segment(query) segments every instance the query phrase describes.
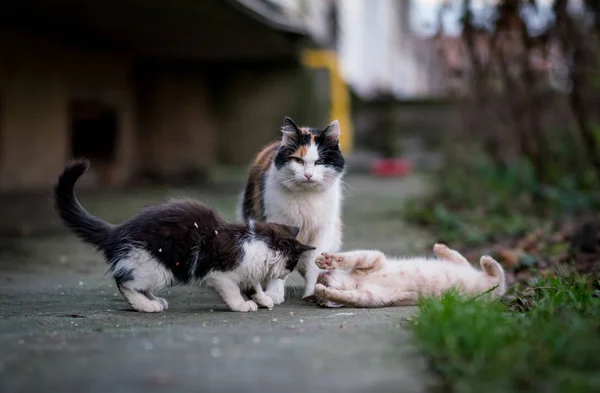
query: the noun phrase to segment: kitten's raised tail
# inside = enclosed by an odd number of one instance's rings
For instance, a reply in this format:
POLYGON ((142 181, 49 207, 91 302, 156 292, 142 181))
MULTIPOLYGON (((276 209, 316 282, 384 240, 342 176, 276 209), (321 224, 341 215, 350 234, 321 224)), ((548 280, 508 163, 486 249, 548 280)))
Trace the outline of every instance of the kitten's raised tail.
POLYGON ((74 192, 74 186, 77 180, 86 172, 90 165, 89 161, 85 159, 78 159, 68 163, 60 176, 54 189, 55 206, 62 221, 79 237, 85 241, 92 244, 101 250, 103 244, 113 229, 112 225, 88 213, 81 205, 77 199, 74 192))

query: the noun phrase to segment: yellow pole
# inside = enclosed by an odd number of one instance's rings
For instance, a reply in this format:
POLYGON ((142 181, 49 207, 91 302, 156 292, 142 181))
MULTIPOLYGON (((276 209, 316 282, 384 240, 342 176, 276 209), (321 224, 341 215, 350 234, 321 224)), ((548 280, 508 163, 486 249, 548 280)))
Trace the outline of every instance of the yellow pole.
POLYGON ((311 49, 303 50, 302 57, 302 61, 305 66, 311 68, 325 68, 329 72, 330 88, 330 107, 329 111, 330 121, 338 119, 341 128, 340 145, 341 150, 346 154, 351 153, 353 149, 353 133, 352 124, 350 116, 350 96, 348 88, 341 75, 336 53, 330 50, 311 49))

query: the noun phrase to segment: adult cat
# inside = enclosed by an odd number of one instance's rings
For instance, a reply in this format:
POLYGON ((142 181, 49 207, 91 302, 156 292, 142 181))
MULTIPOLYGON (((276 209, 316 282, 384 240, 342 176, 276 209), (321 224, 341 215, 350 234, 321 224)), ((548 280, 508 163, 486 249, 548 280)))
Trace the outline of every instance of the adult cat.
MULTIPOLYGON (((298 264, 297 269, 304 278, 306 282, 303 298, 311 300, 319 271, 313 261, 320 252, 335 252, 340 248, 342 239, 341 228, 341 205, 342 201, 341 180, 344 174, 345 161, 339 147, 340 127, 338 121, 334 121, 323 130, 305 127, 298 127, 291 119, 286 117, 281 128, 283 139, 264 148, 257 156, 250 170, 248 181, 242 198, 240 216, 245 220, 271 221, 300 227, 298 238, 302 243, 317 247, 315 252, 305 254, 298 264)), ((266 293, 278 305, 284 301, 284 281, 276 278, 266 287, 266 293)))
POLYGON ((212 210, 201 202, 190 200, 175 201, 148 207, 132 218, 119 225, 112 225, 88 213, 79 203, 74 193, 74 186, 77 180, 89 167, 88 160, 77 160, 69 163, 59 177, 55 190, 55 204, 61 219, 82 240, 93 245, 103 253, 121 293, 135 310, 145 312, 161 312, 169 307, 164 299, 155 297, 153 292, 175 284, 199 284, 203 282, 215 289, 232 310, 241 312, 256 311, 259 305, 268 308, 273 308, 273 300, 264 294, 261 284, 267 281, 284 278, 292 272, 302 254, 315 248, 301 244, 295 238, 299 231, 297 227, 266 223, 231 224, 223 220, 212 210), (251 296, 252 300, 243 299, 242 292, 251 296))
POLYGON ((315 293, 320 304, 332 307, 343 305, 358 307, 375 307, 417 305, 419 296, 438 296, 453 288, 462 293, 479 294, 491 290, 489 297, 497 297, 503 295, 506 287, 504 273, 501 265, 489 256, 482 256, 480 260, 481 271, 475 268, 459 253, 442 244, 436 244, 433 251, 439 259, 427 258, 412 258, 394 259, 388 258, 379 251, 361 250, 332 255, 325 253, 316 258, 316 264, 327 271, 320 275, 315 293))

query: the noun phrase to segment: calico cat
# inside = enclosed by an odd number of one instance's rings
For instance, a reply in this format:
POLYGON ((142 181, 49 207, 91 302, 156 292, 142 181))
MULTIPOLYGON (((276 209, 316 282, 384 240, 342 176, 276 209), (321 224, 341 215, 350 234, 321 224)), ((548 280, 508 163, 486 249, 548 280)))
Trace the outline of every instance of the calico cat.
MULTIPOLYGON (((265 147, 257 156, 250 170, 248 181, 241 202, 240 216, 244 220, 272 221, 300 227, 299 240, 303 243, 316 247, 317 251, 305 254, 296 267, 306 281, 304 298, 311 301, 319 271, 313 261, 320 252, 335 252, 341 247, 341 205, 342 201, 341 180, 345 172, 345 160, 339 147, 340 127, 338 121, 334 121, 323 130, 297 126, 291 119, 286 117, 281 129, 283 135, 281 140, 265 147)), ((278 305, 284 301, 284 280, 275 279, 266 287, 266 292, 278 305)))
POLYGON ((203 282, 215 289, 232 310, 241 312, 256 311, 259 305, 271 309, 275 303, 262 291, 262 283, 275 279, 283 279, 292 272, 302 254, 315 248, 301 244, 295 238, 300 231, 297 227, 268 223, 250 222, 243 224, 234 224, 224 221, 212 210, 201 202, 190 200, 175 201, 148 207, 132 218, 119 225, 112 225, 88 213, 79 203, 74 193, 74 186, 77 180, 89 168, 89 160, 76 160, 66 166, 55 187, 55 205, 62 220, 78 237, 94 246, 103 253, 120 292, 135 310, 145 312, 158 312, 168 309, 166 300, 154 296, 153 292, 175 284, 199 284, 203 282), (241 292, 250 294, 253 300, 246 300, 241 292))
POLYGON ((439 259, 418 258, 406 259, 389 259, 379 251, 362 250, 335 254, 322 253, 316 260, 316 264, 322 269, 328 270, 319 276, 315 292, 321 305, 332 307, 343 305, 358 307, 376 307, 416 305, 420 296, 439 296, 453 287, 461 293, 480 294, 490 290, 488 297, 498 297, 504 295, 506 288, 504 272, 500 264, 489 256, 482 256, 480 260, 481 271, 475 268, 459 253, 442 244, 435 244, 434 253, 439 259))

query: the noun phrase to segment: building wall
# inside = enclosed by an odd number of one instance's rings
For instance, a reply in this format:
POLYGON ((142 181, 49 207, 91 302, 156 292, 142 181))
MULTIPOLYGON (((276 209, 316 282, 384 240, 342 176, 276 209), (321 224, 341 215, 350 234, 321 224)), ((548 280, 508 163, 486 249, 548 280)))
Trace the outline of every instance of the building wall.
POLYGON ((314 75, 297 64, 273 64, 269 66, 262 66, 258 69, 234 69, 225 78, 227 82, 219 92, 218 105, 219 120, 218 139, 219 162, 234 165, 248 165, 263 146, 281 137, 280 128, 285 116, 291 117, 299 124, 326 127, 328 107, 317 100, 314 88, 314 75))
POLYGON ((67 47, 51 40, 4 31, 0 31, 0 191, 17 191, 41 189, 51 187, 67 160, 71 158, 71 120, 68 107, 73 100, 96 100, 112 108, 117 112, 118 134, 115 165, 103 166, 92 160, 92 172, 81 180, 82 185, 122 185, 140 171, 148 171, 165 178, 202 170, 214 162, 215 152, 215 118, 209 89, 200 70, 181 70, 172 66, 156 68, 141 67, 127 54, 76 49, 67 47))
POLYGON ((199 173, 215 162, 215 155, 217 122, 209 88, 200 69, 180 69, 162 66, 162 67, 146 67, 137 73, 138 111, 139 126, 138 137, 140 151, 140 170, 163 179, 176 178, 182 175, 199 173))
POLYGON ((92 160, 92 172, 81 180, 82 185, 123 185, 139 173, 147 173, 165 180, 175 180, 187 175, 198 175, 216 162, 237 165, 247 165, 262 146, 280 136, 279 128, 285 115, 293 117, 298 123, 325 127, 328 108, 315 100, 314 77, 301 67, 296 59, 261 61, 238 63, 234 61, 203 63, 164 61, 134 58, 126 53, 93 51, 89 49, 68 47, 52 40, 0 30, 0 192, 47 189, 53 185, 57 175, 72 155, 70 103, 74 100, 96 100, 114 109, 117 114, 118 137, 115 164, 102 165, 92 160))
POLYGON ((57 175, 70 155, 70 131, 69 104, 74 99, 98 99, 115 108, 119 115, 119 136, 117 156, 119 167, 115 182, 123 182, 131 173, 135 164, 134 117, 130 72, 132 62, 126 55, 94 53, 69 49, 49 40, 0 30, 0 190, 7 191, 44 188, 53 184, 57 175))

